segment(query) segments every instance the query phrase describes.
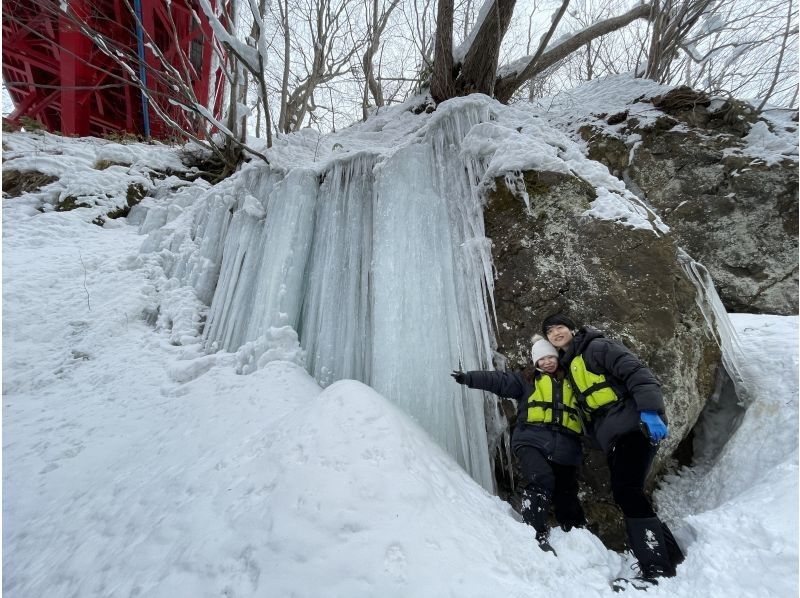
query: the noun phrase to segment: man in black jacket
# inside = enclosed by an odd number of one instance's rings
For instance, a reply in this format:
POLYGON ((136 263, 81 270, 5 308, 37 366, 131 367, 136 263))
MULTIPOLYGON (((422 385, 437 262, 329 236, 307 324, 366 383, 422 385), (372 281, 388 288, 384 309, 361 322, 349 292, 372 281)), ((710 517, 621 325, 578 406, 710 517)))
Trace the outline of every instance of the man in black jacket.
POLYGON ((582 459, 582 449, 580 441, 581 423, 574 396, 563 372, 559 367, 555 348, 546 340, 536 335, 532 349, 532 358, 537 370, 533 384, 520 373, 507 373, 492 371, 455 371, 451 374, 458 383, 491 392, 500 396, 516 399, 518 403, 517 421, 512 437, 512 449, 519 459, 523 479, 522 512, 523 520, 535 529, 537 541, 542 549, 554 552, 548 541, 549 533, 547 522, 550 504, 553 503, 556 520, 564 530, 586 525, 584 513, 578 498, 577 469, 582 459))
POLYGON ((638 587, 656 584, 658 577, 675 575, 675 568, 683 559, 683 555, 668 527, 660 521, 644 491, 644 484, 660 441, 668 434, 660 384, 650 369, 621 343, 605 338, 599 331, 587 326, 578 330, 573 321, 562 314, 554 314, 543 320, 542 331, 559 353, 559 360, 577 396, 592 437, 606 454, 611 476, 613 498, 623 512, 630 546, 640 565, 640 576, 631 581, 638 587))

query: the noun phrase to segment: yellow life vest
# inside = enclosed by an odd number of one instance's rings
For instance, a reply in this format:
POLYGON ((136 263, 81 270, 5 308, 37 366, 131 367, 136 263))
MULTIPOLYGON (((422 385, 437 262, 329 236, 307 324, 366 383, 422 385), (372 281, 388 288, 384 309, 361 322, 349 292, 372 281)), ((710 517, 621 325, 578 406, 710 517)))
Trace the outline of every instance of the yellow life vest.
POLYGON ((526 412, 526 422, 533 424, 551 424, 575 433, 580 434, 582 429, 576 398, 566 376, 561 384, 561 397, 556 396, 553 377, 545 374, 536 379, 534 392, 528 398, 525 404, 526 412))
POLYGON ((610 386, 604 375, 596 374, 588 370, 584 361, 583 355, 578 355, 571 362, 567 378, 575 387, 576 398, 584 412, 588 415, 600 408, 612 404, 620 399, 610 386))

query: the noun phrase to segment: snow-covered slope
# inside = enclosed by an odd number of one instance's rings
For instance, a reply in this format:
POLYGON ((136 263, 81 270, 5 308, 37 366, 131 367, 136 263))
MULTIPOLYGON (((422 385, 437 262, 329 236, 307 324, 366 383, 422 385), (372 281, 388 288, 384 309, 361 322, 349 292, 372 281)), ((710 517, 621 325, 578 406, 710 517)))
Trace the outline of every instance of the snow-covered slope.
MULTIPOLYGON (((88 223, 80 211, 39 214, 14 198, 3 201, 3 590, 7 597, 127 596, 202 597, 220 596, 373 597, 612 596, 607 580, 630 571, 631 558, 608 551, 586 530, 552 533, 558 558, 542 552, 510 507, 482 489, 408 417, 371 389, 354 381, 341 381, 323 390, 296 363, 300 351, 290 331, 278 331, 253 374, 236 375, 237 354, 202 355, 197 348, 175 346, 167 330, 153 331, 141 318, 158 290, 138 251, 143 241, 132 226, 102 228, 88 223)), ((666 580, 648 596, 771 597, 796 595, 798 582, 797 317, 736 316, 755 395, 735 433, 716 459, 670 478, 656 496, 688 554, 675 579, 666 580)))

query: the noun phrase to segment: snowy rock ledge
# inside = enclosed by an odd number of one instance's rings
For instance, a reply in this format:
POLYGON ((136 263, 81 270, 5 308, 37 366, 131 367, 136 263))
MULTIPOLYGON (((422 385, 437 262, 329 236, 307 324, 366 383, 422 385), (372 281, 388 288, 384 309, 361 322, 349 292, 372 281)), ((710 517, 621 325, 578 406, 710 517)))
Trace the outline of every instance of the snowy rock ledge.
POLYGON ((544 101, 534 110, 584 145, 588 156, 604 164, 655 210, 671 228, 680 246, 709 269, 728 311, 797 314, 798 305, 798 178, 797 111, 768 109, 761 113, 745 103, 726 98, 710 98, 686 88, 671 88, 623 75, 585 85, 570 94, 544 101))

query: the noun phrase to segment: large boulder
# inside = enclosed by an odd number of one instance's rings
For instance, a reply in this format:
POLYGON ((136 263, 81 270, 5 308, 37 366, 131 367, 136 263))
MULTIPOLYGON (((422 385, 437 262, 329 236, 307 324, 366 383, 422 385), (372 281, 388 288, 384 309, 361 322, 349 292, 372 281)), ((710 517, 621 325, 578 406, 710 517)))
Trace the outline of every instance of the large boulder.
POLYGON ((582 127, 581 133, 587 143, 590 157, 601 162, 640 193, 670 227, 679 245, 710 271, 721 298, 728 311, 767 313, 786 315, 798 313, 798 164, 795 158, 784 158, 769 145, 783 143, 773 132, 797 134, 791 125, 782 132, 778 123, 761 119, 754 109, 736 101, 718 102, 686 88, 678 88, 649 100, 662 113, 656 120, 643 120, 625 113, 608 117, 607 122, 582 127), (755 157, 745 146, 761 143, 762 157, 755 157))
MULTIPOLYGON (((672 435, 660 448, 657 470, 690 432, 713 389, 720 351, 707 333, 705 320, 695 303, 696 291, 677 263, 675 238, 668 234, 657 234, 652 230, 634 229, 620 223, 583 216, 596 193, 592 186, 574 176, 547 172, 525 172, 523 178, 531 203, 531 211, 498 180, 495 191, 490 193, 484 215, 487 236, 493 240, 492 254, 496 275, 494 295, 497 315, 498 352, 506 357, 508 369, 530 368, 530 337, 539 332, 543 317, 558 310, 570 314, 580 324, 591 324, 628 346, 650 366, 662 383, 672 435)), ((590 521, 598 523, 597 531, 610 547, 624 546, 624 527, 610 494, 604 456, 597 451, 590 451, 583 476, 590 497, 584 501, 590 521)), ((501 493, 508 493, 513 503, 515 490, 506 484, 501 493)), ((513 405, 505 404, 506 414, 513 420, 513 405)))

